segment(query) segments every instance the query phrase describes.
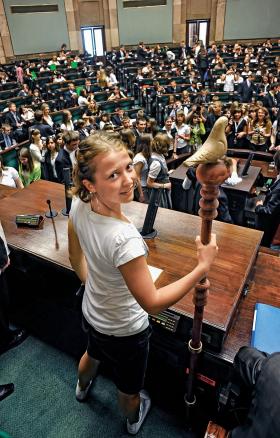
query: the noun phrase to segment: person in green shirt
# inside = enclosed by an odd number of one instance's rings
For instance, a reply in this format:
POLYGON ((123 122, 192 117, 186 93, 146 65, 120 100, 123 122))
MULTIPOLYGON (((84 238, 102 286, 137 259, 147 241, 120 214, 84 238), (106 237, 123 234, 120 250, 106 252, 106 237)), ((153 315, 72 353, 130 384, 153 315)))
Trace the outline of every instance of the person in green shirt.
POLYGON ((24 186, 25 187, 37 180, 41 179, 41 168, 40 163, 34 162, 31 155, 30 151, 28 148, 22 147, 19 153, 19 173, 20 179, 21 179, 24 186))
POLYGON ((193 152, 194 152, 200 148, 202 144, 202 136, 204 136, 206 132, 204 124, 199 114, 195 113, 192 116, 190 123, 191 134, 189 143, 193 148, 193 152))

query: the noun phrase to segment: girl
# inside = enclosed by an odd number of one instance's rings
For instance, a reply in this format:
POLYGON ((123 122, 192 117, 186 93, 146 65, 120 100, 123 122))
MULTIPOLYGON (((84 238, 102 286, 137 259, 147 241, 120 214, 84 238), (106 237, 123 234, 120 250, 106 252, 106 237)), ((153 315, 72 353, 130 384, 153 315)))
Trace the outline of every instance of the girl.
POLYGON ((41 163, 44 162, 44 158, 42 154, 43 148, 43 143, 41 139, 41 135, 39 129, 35 129, 31 131, 31 143, 29 147, 33 161, 34 161, 34 165, 41 167, 41 163))
POLYGON ((209 245, 203 246, 198 237, 196 241, 198 250, 198 264, 193 271, 176 282, 156 290, 149 272, 146 260, 148 249, 136 228, 122 212, 121 204, 128 203, 133 200, 134 187, 137 177, 126 148, 116 136, 99 133, 89 137, 81 143, 74 172, 74 192, 78 197, 72 201, 68 228, 70 261, 73 268, 85 286, 82 308, 88 335, 88 347, 80 362, 76 390, 76 399, 84 402, 97 371, 100 361, 104 361, 112 369, 114 381, 118 389, 118 397, 120 406, 127 419, 127 429, 130 434, 137 434, 151 406, 150 398, 143 388, 148 353, 150 332, 147 312, 157 313, 173 304, 186 295, 195 284, 203 278, 210 268, 217 251, 214 235, 209 245))
POLYGON ((230 117, 229 122, 225 130, 227 137, 228 147, 233 148, 242 148, 246 147, 247 125, 246 120, 242 116, 242 111, 239 107, 232 110, 232 117, 230 117))
POLYGON ((4 166, 3 159, 2 155, 0 155, 0 184, 8 186, 14 188, 20 188, 20 189, 24 188, 23 184, 16 169, 12 167, 4 166))
POLYGON ((177 155, 180 155, 188 152, 189 151, 188 142, 190 139, 190 130, 189 126, 185 123, 185 117, 184 112, 180 111, 176 113, 176 115, 174 127, 176 129, 176 133, 173 152, 173 158, 177 158, 177 155))
POLYGON ((44 175, 46 180, 54 182, 59 182, 58 180, 56 171, 55 166, 55 161, 57 157, 60 148, 58 142, 57 144, 53 138, 54 137, 48 137, 46 140, 46 149, 44 167, 44 175))
POLYGON ((251 141, 251 148, 254 150, 267 152, 267 142, 271 135, 271 131, 272 125, 269 116, 268 110, 263 107, 259 107, 256 118, 251 124, 249 121, 248 133, 250 137, 251 141))
POLYGON ((147 183, 147 187, 150 189, 156 188, 157 189, 163 189, 159 203, 159 206, 162 207, 172 209, 171 194, 171 184, 169 179, 169 175, 165 157, 168 153, 170 144, 170 139, 167 134, 160 133, 152 140, 152 154, 149 163, 150 164, 148 174, 147 183))
POLYGON ((41 107, 41 111, 43 112, 43 123, 50 126, 52 128, 54 127, 54 123, 50 115, 50 109, 48 104, 44 103, 43 103, 41 107))
POLYGON ((87 93, 85 89, 82 89, 80 92, 80 94, 78 98, 78 105, 83 109, 87 108, 89 104, 89 101, 87 99, 87 93))
POLYGON ((113 129, 113 123, 111 122, 109 113, 104 113, 106 112, 102 113, 100 117, 100 121, 99 126, 100 126, 100 130, 104 129, 105 124, 107 127, 109 123, 112 127, 113 129))
POLYGON ((62 120, 61 129, 64 131, 72 131, 74 130, 74 126, 72 120, 72 115, 70 111, 68 110, 64 110, 62 114, 62 120))
POLYGON ((149 169, 150 160, 152 151, 151 146, 152 138, 150 134, 142 134, 140 143, 138 147, 138 152, 135 156, 133 160, 133 164, 138 178, 138 183, 137 188, 139 196, 138 200, 143 203, 149 203, 149 197, 150 191, 147 186, 147 181, 149 169))
POLYGON ((122 129, 120 132, 121 139, 124 144, 126 145, 127 149, 133 152, 134 154, 135 150, 136 142, 136 137, 132 129, 128 128, 129 129, 122 129))
POLYGON ((205 126, 201 118, 198 113, 193 113, 190 123, 191 136, 190 139, 190 144, 193 148, 193 152, 194 152, 200 148, 202 144, 202 138, 200 138, 206 134, 205 126))
POLYGON ((25 187, 32 183, 32 182, 40 179, 41 177, 41 166, 35 163, 34 164, 30 150, 24 147, 20 149, 19 156, 19 176, 24 186, 25 187))

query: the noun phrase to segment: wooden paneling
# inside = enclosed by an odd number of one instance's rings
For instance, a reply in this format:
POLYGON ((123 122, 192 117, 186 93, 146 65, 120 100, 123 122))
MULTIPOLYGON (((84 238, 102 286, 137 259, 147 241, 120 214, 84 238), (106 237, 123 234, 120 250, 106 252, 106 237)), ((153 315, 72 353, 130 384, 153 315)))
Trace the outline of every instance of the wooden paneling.
POLYGON ((90 25, 96 25, 103 24, 102 19, 102 14, 100 13, 100 9, 102 6, 102 2, 100 1, 82 1, 80 0, 79 5, 80 20, 81 26, 90 25))

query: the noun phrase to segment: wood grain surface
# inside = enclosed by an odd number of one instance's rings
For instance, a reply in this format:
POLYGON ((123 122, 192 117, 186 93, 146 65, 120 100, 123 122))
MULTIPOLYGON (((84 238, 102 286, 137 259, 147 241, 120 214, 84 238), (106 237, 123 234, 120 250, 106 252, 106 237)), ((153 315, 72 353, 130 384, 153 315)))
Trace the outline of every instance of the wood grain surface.
MULTIPOLYGON (((0 201, 0 215, 9 246, 31 253, 36 256, 67 268, 71 269, 68 257, 67 226, 67 218, 60 213, 54 220, 57 236, 58 249, 56 245, 55 233, 52 220, 45 218, 43 229, 38 230, 22 228, 17 228, 15 221, 16 214, 43 214, 48 210, 47 199, 52 200, 52 207, 60 212, 65 203, 64 196, 64 186, 59 184, 46 181, 39 181, 0 201)), ((211 285, 211 291, 205 311, 204 321, 223 330, 227 331, 240 298, 245 282, 254 263, 263 232, 214 221, 212 231, 216 233, 219 247, 219 253, 209 274, 209 278, 211 285)), ((157 287, 163 286, 183 276, 196 266, 196 249, 194 241, 200 230, 200 218, 196 216, 159 208, 154 227, 158 230, 158 235, 155 239, 147 241, 150 251, 147 263, 164 271, 157 281, 157 287)), ((148 205, 132 202, 123 206, 124 212, 137 227, 142 227, 148 205)), ((192 292, 185 297, 172 308, 182 314, 193 316, 192 292)))

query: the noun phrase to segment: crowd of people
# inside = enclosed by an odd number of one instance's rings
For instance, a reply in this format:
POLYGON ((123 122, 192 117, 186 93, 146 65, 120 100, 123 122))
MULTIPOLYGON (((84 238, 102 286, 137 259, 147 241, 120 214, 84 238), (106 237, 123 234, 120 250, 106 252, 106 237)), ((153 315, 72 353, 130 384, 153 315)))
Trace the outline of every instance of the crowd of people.
MULTIPOLYGON (((72 81, 63 95, 63 121, 58 127, 53 121, 49 105, 35 85, 36 81, 32 63, 19 63, 15 69, 16 80, 21 86, 20 97, 32 96, 34 104, 19 113, 14 102, 9 103, 6 111, 2 114, 0 168, 0 183, 21 189, 41 178, 60 183, 64 182, 64 169, 68 167, 73 175, 74 196, 68 225, 70 263, 85 287, 82 307, 84 322, 88 337, 88 346, 79 363, 76 397, 78 401, 85 401, 101 361, 105 361, 113 370, 113 378, 118 390, 119 405, 127 420, 127 431, 133 435, 138 432, 151 406, 149 395, 143 389, 149 346, 150 330, 147 313, 155 314, 169 307, 186 295, 208 272, 218 250, 214 234, 209 245, 203 246, 198 236, 196 240, 198 258, 197 267, 177 281, 159 289, 154 286, 146 261, 148 249, 139 232, 123 213, 121 205, 134 199, 148 204, 151 190, 158 189, 162 192, 160 206, 171 209, 171 186, 166 159, 192 153, 200 148, 218 118, 226 113, 229 121, 225 131, 231 148, 247 148, 260 151, 270 151, 274 156, 278 177, 264 203, 258 204, 256 212, 264 218, 268 215, 279 218, 280 196, 279 186, 280 162, 280 111, 279 60, 275 58, 271 73, 265 61, 273 46, 269 40, 257 47, 251 46, 243 47, 212 44, 208 50, 199 41, 191 48, 182 43, 176 53, 167 47, 162 48, 158 45, 152 49, 140 42, 135 52, 129 52, 123 46, 110 54, 107 65, 96 66, 96 81, 101 90, 109 90, 108 102, 125 99, 129 91, 124 89, 119 82, 116 66, 128 59, 147 61, 138 69, 136 80, 154 79, 152 90, 142 89, 144 97, 151 96, 151 113, 141 109, 133 118, 119 108, 115 114, 101 113, 95 100, 91 80, 94 70, 78 56, 73 56, 64 49, 49 61, 35 66, 41 73, 53 72, 53 83, 63 83, 65 78, 57 70, 62 63, 75 69, 79 63, 85 75, 83 87, 78 91, 72 81), (216 85, 222 86, 224 92, 236 90, 236 100, 225 106, 217 97, 210 98, 209 90, 216 85), (155 117, 156 99, 165 94, 170 95, 163 126, 155 117), (78 105, 82 110, 82 118, 73 122, 70 108, 78 105), (258 86, 254 83, 252 63, 260 72, 261 81, 258 86), (166 88, 160 85, 157 79, 166 75, 167 68, 170 80, 166 88), (184 91, 174 78, 184 76, 189 85, 184 91), (227 66, 225 59, 229 53, 235 62, 227 66), (244 55, 242 70, 238 71, 237 62, 244 55)), ((6 351, 23 340, 23 333, 11 333, 2 349, 6 351)), ((9 263, 8 252, 5 243, 2 250, 6 260, 0 266, 3 273, 9 263)), ((2 84, 10 80, 2 75, 2 84)), ((7 387, 5 397, 14 388, 7 387)))

